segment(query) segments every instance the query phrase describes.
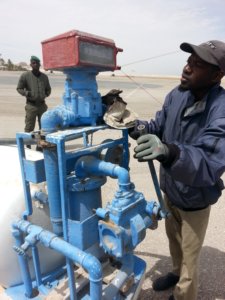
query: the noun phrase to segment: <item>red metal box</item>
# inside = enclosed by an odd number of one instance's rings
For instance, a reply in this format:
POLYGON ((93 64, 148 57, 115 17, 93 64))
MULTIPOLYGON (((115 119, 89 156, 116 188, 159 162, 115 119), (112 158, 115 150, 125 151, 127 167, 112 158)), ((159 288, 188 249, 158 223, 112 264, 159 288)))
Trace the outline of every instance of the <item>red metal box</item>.
POLYGON ((46 40, 42 41, 43 65, 45 70, 57 70, 76 67, 85 66, 91 66, 98 67, 103 70, 112 70, 119 69, 116 63, 116 56, 119 51, 124 51, 121 49, 116 47, 113 40, 83 32, 77 30, 73 30, 57 36, 56 36, 46 40))

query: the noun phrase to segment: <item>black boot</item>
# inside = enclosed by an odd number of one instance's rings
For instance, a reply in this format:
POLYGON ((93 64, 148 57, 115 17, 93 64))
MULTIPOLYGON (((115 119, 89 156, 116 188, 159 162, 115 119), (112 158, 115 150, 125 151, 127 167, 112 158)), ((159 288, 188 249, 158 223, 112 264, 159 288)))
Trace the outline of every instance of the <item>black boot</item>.
POLYGON ((153 285, 153 290, 158 291, 163 291, 168 289, 176 285, 179 280, 179 276, 175 275, 175 274, 170 272, 166 275, 162 277, 160 277, 154 281, 152 287, 153 285))

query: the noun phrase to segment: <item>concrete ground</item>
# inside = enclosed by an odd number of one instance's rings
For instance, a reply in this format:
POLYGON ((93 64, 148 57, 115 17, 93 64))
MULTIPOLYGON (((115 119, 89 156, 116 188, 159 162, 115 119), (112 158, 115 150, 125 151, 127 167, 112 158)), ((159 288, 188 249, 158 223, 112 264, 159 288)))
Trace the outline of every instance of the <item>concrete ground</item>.
MULTIPOLYGON (((198 300, 225 300, 225 194, 223 194, 218 202, 212 207, 210 220, 200 259, 199 290, 198 300)), ((129 107, 138 113, 140 119, 149 119, 153 117, 156 111, 160 109, 166 94, 179 83, 179 80, 174 78, 160 78, 142 77, 130 79, 126 77, 110 76, 99 76, 98 79, 99 92, 103 95, 113 88, 118 88, 123 90, 122 97, 127 102, 129 107)), ((145 240, 136 248, 135 254, 139 256, 146 261, 147 265, 146 277, 139 298, 141 300, 149 299, 160 300, 166 300, 173 290, 157 293, 152 290, 152 281, 161 275, 166 273, 171 270, 171 264, 167 240, 164 228, 164 221, 160 221, 157 229, 153 231, 148 230, 145 240)), ((0 141, 5 138, 14 138, 16 133, 24 130, 24 107, 25 99, 17 93, 16 86, 20 73, 2 71, 0 74, 0 141)), ((130 162, 130 171, 131 179, 135 184, 137 191, 142 192, 147 200, 157 199, 149 172, 147 163, 139 163, 132 158, 133 149, 135 142, 131 140, 131 144, 130 151, 131 155, 130 162)), ((61 99, 64 88, 64 75, 54 73, 49 75, 50 82, 52 86, 52 93, 47 102, 50 109, 57 105, 61 104, 61 99)), ((104 202, 112 200, 116 186, 114 180, 109 180, 103 189, 103 198, 104 202)), ((158 166, 156 162, 156 168, 158 171, 158 166)), ((111 134, 109 138, 114 138, 111 134)))

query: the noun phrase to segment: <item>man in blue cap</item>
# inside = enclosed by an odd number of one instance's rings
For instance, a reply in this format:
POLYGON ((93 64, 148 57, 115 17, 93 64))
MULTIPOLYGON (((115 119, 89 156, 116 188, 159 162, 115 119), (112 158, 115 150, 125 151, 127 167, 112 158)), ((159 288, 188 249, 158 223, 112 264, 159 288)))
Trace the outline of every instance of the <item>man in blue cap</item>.
POLYGON ((17 90, 22 96, 26 97, 26 102, 25 109, 26 113, 25 120, 25 132, 30 132, 34 130, 36 121, 36 117, 38 119, 39 129, 41 128, 40 120, 42 115, 48 108, 45 102, 45 98, 51 94, 51 87, 49 81, 48 76, 40 71, 40 59, 35 56, 31 56, 30 61, 30 65, 32 70, 23 73, 20 78, 17 86, 17 90))
POLYGON ((137 139, 137 145, 134 149, 135 157, 139 161, 158 160, 160 164, 160 186, 165 196, 165 201, 171 216, 165 220, 166 231, 169 242, 169 247, 172 260, 172 270, 166 275, 157 279, 153 283, 153 289, 158 292, 174 287, 173 293, 168 300, 196 300, 198 288, 198 265, 199 257, 208 224, 211 206, 218 201, 224 187, 221 177, 225 170, 225 91, 221 85, 221 80, 225 73, 225 42, 213 40, 197 45, 186 43, 180 45, 180 49, 190 54, 181 76, 181 83, 168 94, 161 110, 157 112, 154 120, 148 121, 136 120, 134 128, 129 133, 132 138, 137 139), (140 136, 139 125, 146 128, 145 134, 140 136))

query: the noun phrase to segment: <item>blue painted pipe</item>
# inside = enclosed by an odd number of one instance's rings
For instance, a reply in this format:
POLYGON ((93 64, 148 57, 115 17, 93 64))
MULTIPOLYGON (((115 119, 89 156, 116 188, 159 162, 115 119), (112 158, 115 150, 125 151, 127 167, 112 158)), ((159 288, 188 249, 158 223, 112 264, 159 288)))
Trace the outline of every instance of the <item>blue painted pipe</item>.
MULTIPOLYGON (((23 213, 23 218, 26 219, 27 219, 28 216, 32 215, 33 212, 32 203, 30 192, 30 185, 28 181, 26 179, 24 167, 25 152, 24 145, 24 141, 22 136, 18 136, 20 135, 17 133, 16 138, 18 147, 19 157, 21 169, 21 174, 22 178, 23 186, 25 197, 25 206, 26 210, 23 213)), ((28 134, 24 134, 26 138, 27 136, 31 137, 31 134, 28 134)))
MULTIPOLYGON (((33 291, 32 285, 32 281, 29 269, 28 261, 27 257, 22 255, 18 255, 18 260, 20 267, 22 278, 24 283, 25 291, 25 296, 31 299, 33 291)), ((15 227, 12 231, 12 233, 15 239, 16 247, 20 248, 23 242, 23 237, 21 232, 16 228, 15 227)))
POLYGON ((49 133, 53 132, 60 129, 66 128, 70 125, 72 125, 76 117, 73 111, 69 110, 68 110, 65 106, 61 105, 51 110, 46 111, 42 116, 41 119, 41 124, 42 132, 46 134, 49 133))
POLYGON ((28 233, 28 235, 36 236, 36 240, 41 242, 45 247, 52 249, 62 254, 66 257, 77 263, 83 267, 89 273, 90 287, 90 299, 97 299, 102 300, 102 266, 98 259, 94 256, 81 250, 77 247, 73 246, 60 238, 56 235, 46 230, 39 226, 34 225, 27 221, 19 220, 20 221, 14 222, 13 227, 23 232, 28 233))
POLYGON ((84 178, 88 176, 93 174, 98 175, 110 176, 116 178, 118 178, 118 182, 119 186, 122 191, 126 191, 130 189, 131 185, 129 173, 126 169, 115 164, 114 164, 100 160, 93 156, 82 156, 77 162, 75 166, 75 170, 77 177, 84 178))
POLYGON ((52 223, 53 228, 53 232, 57 234, 58 235, 62 235, 63 230, 62 227, 62 221, 61 204, 60 189, 59 182, 58 161, 57 153, 56 148, 50 148, 52 149, 44 148, 43 150, 46 179, 47 186, 48 190, 48 196, 50 215, 50 219, 52 223))
POLYGON ((36 246, 32 246, 32 251, 33 263, 35 272, 35 276, 37 284, 37 286, 40 286, 42 283, 41 272, 39 256, 38 250, 36 246))

